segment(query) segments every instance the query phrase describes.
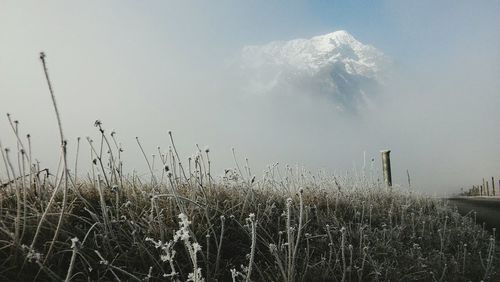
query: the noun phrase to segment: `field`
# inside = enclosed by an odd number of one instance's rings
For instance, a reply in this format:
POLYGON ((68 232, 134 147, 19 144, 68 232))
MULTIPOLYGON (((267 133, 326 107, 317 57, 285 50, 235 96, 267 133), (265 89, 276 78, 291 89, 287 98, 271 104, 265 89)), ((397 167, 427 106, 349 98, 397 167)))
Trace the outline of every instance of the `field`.
POLYGON ((322 172, 314 173, 298 168, 271 166, 262 177, 255 178, 246 164, 235 163, 235 168, 226 170, 223 177, 212 177, 209 149, 200 151, 186 162, 179 161, 173 140, 169 150, 161 154, 162 169, 152 170, 147 178, 125 173, 114 134, 107 134, 99 121, 96 125, 102 140, 88 142, 93 154, 92 170, 79 175, 76 167, 71 170, 63 163, 56 174, 49 174, 32 163, 30 150, 19 137, 19 152, 2 149, 4 164, 2 172, 9 179, 2 179, 0 215, 0 281, 54 280, 79 281, 95 280, 238 281, 469 281, 488 280, 495 270, 495 239, 476 223, 473 214, 463 217, 442 202, 399 188, 385 188, 371 171, 336 176, 322 172))
POLYGON ((489 281, 496 273, 495 236, 477 224, 474 214, 462 216, 441 200, 427 197, 399 187, 386 188, 373 170, 334 175, 321 171, 314 173, 298 167, 271 165, 261 177, 254 176, 247 162, 239 162, 235 155, 234 168, 225 170, 220 178, 211 169, 210 151, 198 148, 195 156, 184 159, 179 156, 171 132, 169 136, 171 143, 167 150, 158 149, 159 169, 154 166, 137 139, 150 174, 146 177, 127 172, 121 158, 122 150, 114 132, 107 132, 99 120, 94 124, 100 135, 99 140, 86 140, 92 155, 90 170, 78 173, 80 138, 77 145, 75 165, 69 165, 67 147, 42 52, 41 57, 59 123, 61 142, 61 164, 56 172, 41 169, 32 157, 30 136, 20 136, 18 122, 7 116, 17 141, 15 152, 0 145, 3 163, 0 170, 0 280, 9 281, 241 281, 489 281))

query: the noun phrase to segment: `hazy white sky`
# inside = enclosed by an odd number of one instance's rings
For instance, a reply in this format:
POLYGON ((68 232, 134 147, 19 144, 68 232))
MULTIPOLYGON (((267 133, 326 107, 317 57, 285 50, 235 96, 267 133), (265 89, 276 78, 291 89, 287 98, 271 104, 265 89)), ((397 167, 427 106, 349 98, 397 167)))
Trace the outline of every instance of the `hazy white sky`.
POLYGON ((38 56, 39 51, 45 51, 63 120, 63 125, 73 154, 76 136, 97 136, 93 122, 99 118, 107 129, 115 129, 125 148, 129 167, 145 170, 135 140, 138 135, 151 155, 157 146, 168 147, 167 131, 172 129, 182 155, 187 156, 194 152, 194 144, 209 145, 217 168, 232 167, 231 147, 235 147, 242 157, 248 157, 257 175, 268 163, 279 162, 340 171, 361 165, 364 151, 379 164, 379 149, 392 148, 395 183, 405 184, 406 169, 410 170, 415 183, 422 191, 439 193, 478 183, 482 177, 500 176, 500 1, 349 1, 253 1, 245 3, 230 1, 0 1, 0 115, 0 142, 15 147, 5 114, 10 113, 20 121, 22 133, 32 133, 36 157, 48 166, 57 165, 58 142, 56 122, 38 56), (228 69, 244 46, 324 34, 341 29, 347 30, 363 43, 371 44, 393 59, 394 69, 383 93, 374 99, 375 108, 353 115, 338 114, 330 104, 315 97, 274 97, 241 95, 237 80, 228 69))

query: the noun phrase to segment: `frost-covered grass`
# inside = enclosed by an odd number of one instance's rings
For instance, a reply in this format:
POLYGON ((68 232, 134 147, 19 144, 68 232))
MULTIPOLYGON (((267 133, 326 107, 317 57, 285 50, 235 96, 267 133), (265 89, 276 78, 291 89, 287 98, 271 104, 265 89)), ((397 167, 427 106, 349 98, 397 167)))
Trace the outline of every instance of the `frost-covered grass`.
POLYGON ((155 159, 148 158, 138 139, 136 139, 150 172, 146 178, 127 173, 122 162, 122 149, 114 131, 108 134, 98 120, 95 125, 101 135, 97 141, 87 139, 92 161, 87 172, 78 174, 80 140, 78 138, 75 164, 70 169, 66 142, 45 63, 45 54, 40 54, 58 120, 61 143, 61 165, 54 174, 42 169, 32 156, 30 136, 20 136, 19 123, 8 118, 17 141, 15 152, 0 145, 3 163, 0 167, 0 281, 111 281, 342 281, 468 281, 491 280, 496 262, 494 237, 476 224, 474 216, 461 216, 441 201, 396 188, 390 189, 383 188, 372 170, 340 176, 322 172, 312 173, 302 169, 273 165, 258 179, 251 172, 248 163, 241 165, 235 160, 235 168, 225 170, 222 177, 214 177, 208 150, 197 150, 194 156, 184 161, 180 158, 170 133, 171 146, 165 152, 159 147, 156 162, 161 162, 160 169, 155 169, 155 159))
POLYGON ((212 176, 209 152, 198 149, 195 155, 184 162, 179 162, 173 141, 168 151, 158 153, 162 169, 152 170, 149 176, 141 178, 124 173, 120 148, 114 134, 107 135, 99 121, 96 125, 101 135, 99 142, 87 141, 93 152, 92 170, 80 175, 75 174, 76 168, 67 173, 63 165, 55 175, 48 175, 30 161, 31 152, 21 149, 26 145, 20 137, 19 152, 10 152, 2 147, 3 157, 0 220, 0 280, 65 280, 81 281, 86 280, 245 281, 452 281, 487 280, 493 274, 495 242, 491 235, 476 224, 473 215, 463 217, 440 201, 397 188, 387 189, 376 181, 371 172, 340 176, 319 172, 314 174, 299 168, 271 166, 262 177, 255 178, 247 165, 237 164, 221 177, 212 176))

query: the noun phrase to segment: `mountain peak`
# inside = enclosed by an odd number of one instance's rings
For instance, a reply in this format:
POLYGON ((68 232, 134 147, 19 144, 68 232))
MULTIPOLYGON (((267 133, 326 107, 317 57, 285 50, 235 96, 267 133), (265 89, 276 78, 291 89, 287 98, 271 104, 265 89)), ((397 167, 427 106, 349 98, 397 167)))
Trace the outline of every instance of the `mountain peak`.
POLYGON ((384 54, 372 46, 361 43, 345 30, 341 30, 330 33, 316 36, 309 39, 296 39, 288 41, 276 41, 261 45, 247 46, 243 48, 242 53, 241 67, 249 72, 253 85, 261 83, 266 87, 259 87, 260 91, 264 90, 268 92, 290 91, 295 89, 313 94, 319 94, 329 96, 341 108, 356 108, 361 104, 365 103, 367 98, 375 91, 376 85, 380 84, 383 71, 388 61, 384 54))
POLYGON ((355 40, 353 36, 351 34, 344 30, 339 30, 327 34, 315 36, 311 39, 316 39, 316 38, 320 39, 324 38, 331 39, 335 39, 345 41, 350 41, 355 40))

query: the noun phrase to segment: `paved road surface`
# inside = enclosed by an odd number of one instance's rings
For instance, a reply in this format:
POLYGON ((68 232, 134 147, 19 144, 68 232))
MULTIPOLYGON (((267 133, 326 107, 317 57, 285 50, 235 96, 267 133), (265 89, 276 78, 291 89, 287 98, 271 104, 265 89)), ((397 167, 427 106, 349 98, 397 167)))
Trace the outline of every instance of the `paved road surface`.
POLYGON ((459 212, 464 215, 471 211, 477 212, 477 223, 481 224, 483 221, 486 225, 486 228, 491 231, 493 227, 497 229, 496 234, 497 240, 500 239, 500 197, 454 197, 448 199, 451 206, 457 206, 459 212))

